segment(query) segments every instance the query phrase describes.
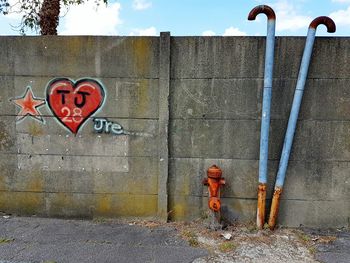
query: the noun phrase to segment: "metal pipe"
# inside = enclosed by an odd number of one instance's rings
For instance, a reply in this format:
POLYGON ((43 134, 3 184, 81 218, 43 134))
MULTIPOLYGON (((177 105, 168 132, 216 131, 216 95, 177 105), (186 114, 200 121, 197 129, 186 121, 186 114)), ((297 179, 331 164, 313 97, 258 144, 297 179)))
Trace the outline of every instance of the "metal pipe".
POLYGON ((294 136, 299 112, 303 94, 309 66, 312 53, 313 47, 316 31, 318 25, 323 24, 327 27, 327 31, 331 33, 335 32, 336 28, 335 24, 331 18, 325 16, 321 16, 323 17, 318 17, 311 22, 309 27, 302 59, 295 91, 291 110, 286 133, 285 135, 283 147, 277 175, 271 207, 268 225, 272 231, 275 226, 278 213, 280 196, 282 192, 284 182, 290 154, 294 136))
POLYGON ((268 147, 269 137, 270 115, 272 88, 274 57, 275 28, 275 22, 276 18, 275 13, 272 8, 266 5, 259 5, 251 10, 248 16, 248 20, 255 20, 256 16, 261 13, 263 13, 268 17, 267 26, 266 46, 265 53, 264 84, 263 93, 262 115, 261 122, 260 150, 259 161, 259 179, 258 194, 257 217, 257 228, 262 229, 265 223, 265 213, 266 191, 268 165, 268 147))

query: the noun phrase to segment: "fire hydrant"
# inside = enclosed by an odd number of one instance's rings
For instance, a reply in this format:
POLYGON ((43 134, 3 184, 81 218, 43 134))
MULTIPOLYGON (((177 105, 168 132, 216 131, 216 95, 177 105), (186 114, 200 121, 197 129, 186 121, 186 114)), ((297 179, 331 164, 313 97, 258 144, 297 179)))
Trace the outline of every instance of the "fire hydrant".
POLYGON ((209 208, 215 212, 221 211, 220 210, 221 203, 220 200, 220 187, 221 185, 225 185, 225 180, 222 176, 222 171, 218 166, 214 165, 207 170, 207 176, 208 177, 203 180, 203 184, 208 186, 209 193, 209 197, 208 204, 209 208))

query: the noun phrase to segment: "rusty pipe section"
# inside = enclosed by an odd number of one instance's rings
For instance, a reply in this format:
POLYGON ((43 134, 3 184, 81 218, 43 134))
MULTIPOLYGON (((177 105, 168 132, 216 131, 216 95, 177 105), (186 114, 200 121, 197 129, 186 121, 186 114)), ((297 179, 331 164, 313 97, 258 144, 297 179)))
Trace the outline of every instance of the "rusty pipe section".
POLYGON ((268 223, 271 230, 273 230, 276 224, 279 207, 280 199, 282 192, 282 188, 278 187, 276 187, 273 194, 272 202, 270 212, 271 210, 268 223))
POLYGON ((273 70, 274 62, 274 53, 275 31, 275 22, 276 18, 275 13, 272 8, 266 5, 259 5, 251 10, 248 16, 248 20, 255 20, 256 16, 261 13, 265 14, 268 18, 267 25, 266 47, 265 54, 264 82, 263 95, 261 126, 260 146, 259 163, 259 179, 258 194, 257 217, 257 228, 262 229, 265 222, 266 190, 268 166, 268 148, 269 136, 270 118, 270 114, 272 91, 273 70))
POLYGON ((258 188, 258 193, 257 212, 257 226, 261 229, 262 229, 265 223, 265 211, 266 203, 265 205, 266 199, 266 184, 262 183, 259 183, 258 188))
POLYGON ((336 26, 333 20, 330 18, 326 16, 321 16, 316 18, 310 23, 309 28, 312 28, 316 30, 318 26, 322 24, 326 26, 328 34, 329 33, 334 33, 336 30, 336 26))
POLYGON ((255 20, 257 15, 263 13, 267 16, 268 20, 275 20, 276 18, 275 13, 272 8, 266 5, 259 5, 252 9, 248 15, 248 20, 255 20))
POLYGON ((328 32, 335 32, 336 28, 335 24, 331 18, 322 16, 323 17, 318 17, 312 21, 309 27, 302 59, 297 82, 287 128, 285 136, 284 141, 281 157, 277 174, 277 175, 271 207, 268 225, 272 231, 275 227, 279 208, 279 203, 285 179, 289 158, 294 137, 298 116, 302 99, 309 66, 311 58, 316 31, 318 25, 323 24, 327 27, 328 32))
POLYGON ((204 179, 203 182, 204 185, 208 186, 209 194, 209 196, 208 205, 211 210, 215 212, 219 212, 221 207, 220 194, 220 187, 224 185, 225 185, 225 180, 222 176, 222 171, 218 166, 214 165, 210 167, 209 167, 207 171, 207 178, 204 179))

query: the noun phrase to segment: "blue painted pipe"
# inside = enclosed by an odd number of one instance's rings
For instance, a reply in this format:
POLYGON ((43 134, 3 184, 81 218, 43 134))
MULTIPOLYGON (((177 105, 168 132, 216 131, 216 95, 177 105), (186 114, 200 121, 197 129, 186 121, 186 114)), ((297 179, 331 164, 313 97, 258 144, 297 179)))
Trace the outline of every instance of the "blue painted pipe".
POLYGON ((316 31, 318 25, 322 24, 326 25, 328 33, 332 33, 335 32, 336 28, 335 24, 331 18, 323 16, 317 18, 312 21, 309 27, 302 59, 295 91, 291 110, 287 130, 285 136, 282 152, 275 184, 275 189, 270 212, 269 223, 270 228, 274 229, 277 217, 280 197, 285 179, 288 163, 292 145, 296 127, 299 112, 304 90, 306 80, 314 43, 316 31))
POLYGON ((259 178, 258 197, 257 220, 257 225, 261 230, 265 222, 265 211, 266 189, 268 166, 268 148, 269 136, 270 118, 270 114, 272 91, 274 56, 275 28, 276 17, 272 8, 265 5, 259 5, 251 10, 248 16, 248 20, 255 20, 256 16, 261 13, 265 13, 268 19, 267 24, 267 32, 266 41, 265 60, 264 77, 263 100, 262 107, 261 130, 260 143, 259 166, 259 178))
POLYGON ((296 87, 289 119, 284 141, 283 148, 280 160, 275 187, 279 187, 282 188, 284 183, 289 158, 291 149, 296 127, 299 112, 304 90, 304 88, 308 72, 309 65, 313 47, 315 36, 316 30, 313 28, 309 28, 308 32, 300 69, 296 87))
POLYGON ((274 52, 275 30, 275 20, 268 20, 267 35, 266 42, 265 65, 264 79, 263 100, 262 110, 261 129, 260 147, 259 176, 259 183, 267 183, 267 173, 268 151, 269 132, 270 120, 270 114, 272 91, 273 68, 274 60, 274 52))

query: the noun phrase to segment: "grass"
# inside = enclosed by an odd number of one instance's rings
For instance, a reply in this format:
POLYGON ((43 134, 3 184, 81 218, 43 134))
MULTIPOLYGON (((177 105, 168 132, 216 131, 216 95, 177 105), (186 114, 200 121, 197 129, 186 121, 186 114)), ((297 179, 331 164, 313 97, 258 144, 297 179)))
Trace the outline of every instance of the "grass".
POLYGON ((97 217, 93 218, 92 222, 96 224, 103 224, 108 222, 108 219, 103 217, 97 217))
POLYGON ((310 254, 314 256, 316 254, 317 250, 315 246, 312 246, 308 248, 308 250, 310 253, 310 254))
POLYGON ((0 244, 4 244, 12 242, 16 239, 13 238, 9 239, 10 238, 4 238, 0 237, 0 244))
POLYGON ((196 235, 193 231, 187 230, 186 230, 182 232, 182 236, 186 238, 192 238, 196 237, 196 235))
POLYGON ((242 225, 246 227, 249 233, 253 233, 258 231, 259 229, 257 227, 255 222, 252 221, 248 222, 242 225))
POLYGON ((209 213, 206 209, 205 211, 201 211, 201 215, 200 218, 201 220, 205 220, 209 218, 209 213))
POLYGON ((220 251, 221 252, 226 253, 234 250, 237 246, 237 244, 231 241, 232 242, 224 242, 220 244, 218 248, 220 251))
POLYGON ((194 238, 190 238, 188 241, 190 246, 194 247, 198 247, 199 245, 199 243, 196 237, 194 238))
POLYGON ((301 242, 307 245, 309 245, 310 241, 311 241, 311 237, 305 233, 301 231, 297 231, 295 232, 297 236, 301 242))
POLYGON ((186 239, 188 242, 190 246, 194 247, 198 247, 199 245, 199 240, 198 242, 197 236, 194 232, 189 230, 186 230, 181 233, 182 237, 186 239))

